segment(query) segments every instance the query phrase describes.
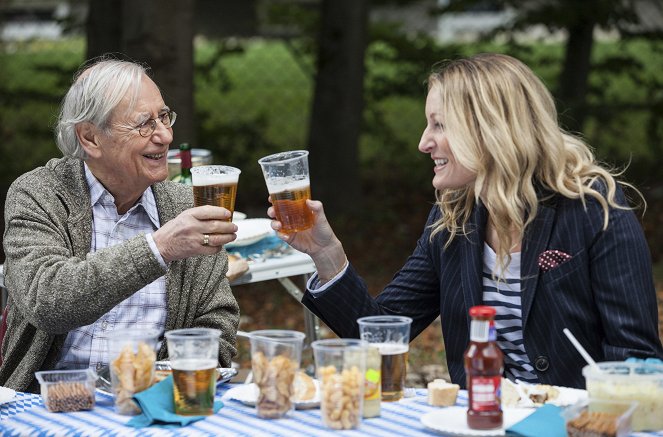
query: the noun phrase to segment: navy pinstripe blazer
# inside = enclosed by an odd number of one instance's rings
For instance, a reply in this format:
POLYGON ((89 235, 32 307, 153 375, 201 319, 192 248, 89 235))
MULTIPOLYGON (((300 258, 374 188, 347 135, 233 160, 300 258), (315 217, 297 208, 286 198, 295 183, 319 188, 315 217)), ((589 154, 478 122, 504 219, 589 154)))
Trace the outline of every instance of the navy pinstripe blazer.
MULTIPOLYGON (((542 383, 584 388, 584 380, 581 370, 586 363, 561 331, 568 327, 596 361, 623 360, 629 356, 663 358, 663 350, 658 333, 658 313, 649 252, 641 227, 632 211, 611 209, 608 229, 603 230, 603 212, 598 202, 588 197, 586 210, 580 201, 556 195, 541 203, 536 218, 526 231, 522 246, 521 273, 523 332, 526 351, 542 383), (543 252, 555 248, 573 257, 545 273, 538 268, 538 257, 543 252)), ((431 242, 429 225, 439 218, 439 208, 434 206, 414 251, 384 291, 374 298, 369 295, 366 286, 351 265, 342 277, 324 291, 314 296, 308 291, 301 301, 341 337, 358 337, 357 318, 368 315, 385 314, 405 315, 413 318, 411 338, 415 337, 440 314, 449 371, 453 382, 465 386, 463 355, 469 341, 469 307, 482 304, 482 280, 483 250, 487 210, 479 203, 474 209, 468 226, 469 234, 455 239, 447 249, 442 248, 448 236, 446 231, 438 233, 431 242)), ((625 202, 621 189, 617 195, 620 202, 625 202)))

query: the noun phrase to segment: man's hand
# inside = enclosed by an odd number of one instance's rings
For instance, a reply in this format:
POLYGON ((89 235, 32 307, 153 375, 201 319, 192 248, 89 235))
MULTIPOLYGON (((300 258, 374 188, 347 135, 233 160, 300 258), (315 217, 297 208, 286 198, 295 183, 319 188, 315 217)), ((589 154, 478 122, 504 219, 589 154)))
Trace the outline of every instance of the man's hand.
POLYGON ((237 226, 233 223, 225 220, 229 219, 231 215, 230 211, 222 207, 208 206, 200 206, 183 211, 174 219, 166 223, 159 229, 152 234, 155 243, 165 262, 177 260, 199 255, 210 255, 218 253, 224 245, 236 239, 237 226))

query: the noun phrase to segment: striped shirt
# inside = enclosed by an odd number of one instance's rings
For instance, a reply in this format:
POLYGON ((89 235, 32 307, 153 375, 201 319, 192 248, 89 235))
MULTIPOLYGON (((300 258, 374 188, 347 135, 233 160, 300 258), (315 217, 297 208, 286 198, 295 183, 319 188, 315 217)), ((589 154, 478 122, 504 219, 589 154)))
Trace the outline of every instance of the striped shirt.
MULTIPOLYGON (((114 330, 131 327, 138 330, 156 328, 163 334, 167 312, 165 276, 162 276, 130 296, 92 324, 74 329, 68 333, 57 364, 56 369, 71 369, 93 367, 98 369, 109 362, 109 348, 105 337, 114 330)), ((151 188, 147 189, 137 203, 124 214, 119 216, 112 196, 85 165, 85 174, 90 193, 91 205, 93 212, 93 228, 90 252, 93 252, 116 245, 144 233, 152 250, 165 268, 165 265, 151 237, 151 233, 160 227, 160 223, 155 199, 151 188)))
POLYGON ((517 379, 529 382, 538 382, 538 378, 526 353, 523 337, 521 302, 520 268, 521 252, 511 253, 511 260, 500 281, 493 280, 492 272, 496 270, 496 254, 489 245, 484 243, 483 272, 482 276, 483 294, 483 304, 496 308, 495 326, 497 334, 497 343, 504 354, 505 375, 512 381, 517 379))

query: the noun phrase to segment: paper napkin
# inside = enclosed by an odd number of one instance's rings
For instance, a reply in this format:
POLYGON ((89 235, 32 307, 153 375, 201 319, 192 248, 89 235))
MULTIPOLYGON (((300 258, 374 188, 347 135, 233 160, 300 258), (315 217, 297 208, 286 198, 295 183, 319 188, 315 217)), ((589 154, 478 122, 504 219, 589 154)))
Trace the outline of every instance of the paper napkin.
MULTIPOLYGON (((168 428, 178 428, 199 420, 205 419, 208 416, 182 416, 174 413, 173 387, 172 375, 147 389, 134 395, 133 399, 138 403, 142 410, 141 414, 134 417, 125 425, 139 428, 150 426, 168 428)), ((223 402, 217 401, 214 403, 213 412, 218 412, 223 406, 223 402)))
POLYGON ((513 425, 506 430, 508 435, 516 435, 526 437, 566 437, 565 421, 561 414, 561 408, 557 406, 549 404, 545 404, 534 412, 521 421, 513 425))

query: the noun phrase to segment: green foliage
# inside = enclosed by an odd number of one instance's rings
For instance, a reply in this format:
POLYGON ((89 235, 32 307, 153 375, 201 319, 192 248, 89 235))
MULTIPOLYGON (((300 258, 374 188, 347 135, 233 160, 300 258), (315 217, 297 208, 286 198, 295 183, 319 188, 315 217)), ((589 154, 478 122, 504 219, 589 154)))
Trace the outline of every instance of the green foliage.
MULTIPOLYGON (((197 41, 195 55, 196 118, 199 142, 194 146, 212 149, 216 162, 242 167, 242 194, 238 199, 238 208, 250 208, 251 204, 263 205, 266 194, 256 160, 261 156, 281 150, 306 147, 313 80, 310 71, 315 59, 297 42, 228 39, 221 41, 197 41)), ((396 202, 393 188, 397 182, 421 198, 432 199, 429 166, 425 156, 416 150, 425 123, 423 108, 426 91, 425 81, 433 64, 440 60, 485 51, 507 52, 518 57, 533 67, 551 89, 556 87, 563 50, 560 44, 508 45, 489 43, 465 45, 440 45, 424 35, 404 36, 393 26, 373 26, 366 58, 365 107, 360 149, 360 166, 364 187, 368 195, 396 202)), ((663 179, 663 107, 663 43, 646 40, 629 40, 621 42, 597 44, 594 55, 588 110, 590 114, 584 133, 600 157, 619 167, 630 160, 629 179, 649 186, 663 179)), ((84 40, 76 39, 53 43, 32 42, 0 52, 0 150, 4 159, 0 160, 0 191, 4 191, 17 176, 60 154, 54 145, 52 129, 60 101, 70 82, 74 71, 83 60, 84 40)))
POLYGON ((198 45, 196 52, 195 98, 200 147, 212 150, 216 162, 237 166, 243 170, 241 178, 242 193, 237 200, 237 208, 247 210, 253 202, 266 203, 267 194, 257 160, 266 154, 282 150, 307 148, 306 140, 312 85, 311 79, 302 70, 286 44, 281 42, 234 42, 232 47, 216 41, 198 45))
POLYGON ((52 128, 57 115, 58 105, 70 82, 73 73, 83 59, 83 40, 70 40, 63 42, 35 42, 19 44, 4 47, 0 54, 0 157, 0 197, 2 197, 10 184, 17 176, 37 166, 42 165, 49 159, 60 155, 53 140, 52 128))

